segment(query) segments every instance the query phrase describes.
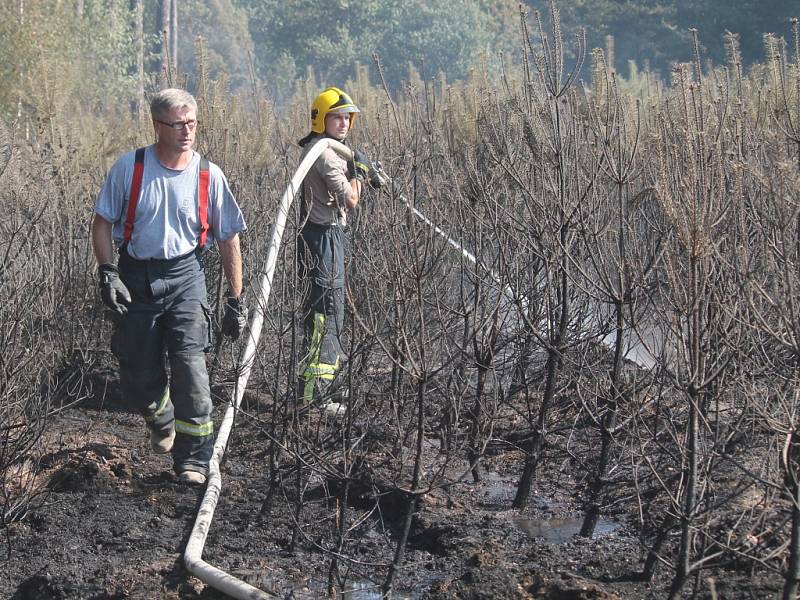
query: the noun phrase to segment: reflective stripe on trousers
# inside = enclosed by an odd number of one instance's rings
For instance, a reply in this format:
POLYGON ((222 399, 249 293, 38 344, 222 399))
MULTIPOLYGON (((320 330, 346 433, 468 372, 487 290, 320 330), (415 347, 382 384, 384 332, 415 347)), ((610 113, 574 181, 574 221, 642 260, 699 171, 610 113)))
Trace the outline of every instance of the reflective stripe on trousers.
POLYGON ((327 328, 326 317, 323 313, 313 313, 313 328, 308 353, 308 362, 300 377, 303 381, 302 394, 302 401, 307 404, 313 401, 320 385, 318 380, 332 381, 335 377, 340 365, 340 357, 338 351, 338 331, 329 332, 327 328), (328 337, 328 350, 322 358, 321 349, 328 337), (332 335, 336 341, 335 348, 330 353, 331 339, 332 335), (332 360, 334 362, 324 362, 332 360))

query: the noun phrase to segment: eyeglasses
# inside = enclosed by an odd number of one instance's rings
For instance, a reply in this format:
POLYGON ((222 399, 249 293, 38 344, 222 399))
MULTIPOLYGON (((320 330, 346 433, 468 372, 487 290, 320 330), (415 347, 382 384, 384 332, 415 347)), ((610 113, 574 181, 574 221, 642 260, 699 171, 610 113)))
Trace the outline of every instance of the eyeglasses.
POLYGON ((155 119, 156 122, 162 124, 171 128, 175 130, 181 130, 185 127, 190 131, 194 130, 198 124, 198 120, 181 121, 171 122, 173 123, 163 121, 161 120, 155 119))

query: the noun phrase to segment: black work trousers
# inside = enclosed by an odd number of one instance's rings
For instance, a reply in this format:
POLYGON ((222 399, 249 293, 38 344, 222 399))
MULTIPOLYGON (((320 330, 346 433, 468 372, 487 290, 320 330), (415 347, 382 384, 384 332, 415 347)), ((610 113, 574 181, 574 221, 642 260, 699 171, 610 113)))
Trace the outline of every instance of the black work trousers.
POLYGON ((124 399, 129 406, 143 415, 149 428, 161 435, 169 434, 174 427, 176 434, 172 454, 176 472, 191 470, 206 474, 213 447, 212 404, 205 355, 211 346, 211 322, 201 258, 197 252, 174 259, 162 260, 135 260, 122 251, 119 262, 120 278, 131 293, 132 301, 127 313, 120 321, 112 340, 112 347, 119 361, 121 385, 124 399))
POLYGON ((336 225, 323 226, 307 223, 301 231, 298 247, 301 276, 309 286, 304 307, 305 351, 300 361, 299 374, 299 394, 303 403, 324 402, 340 367, 342 358, 341 334, 344 327, 346 233, 343 227, 336 225))

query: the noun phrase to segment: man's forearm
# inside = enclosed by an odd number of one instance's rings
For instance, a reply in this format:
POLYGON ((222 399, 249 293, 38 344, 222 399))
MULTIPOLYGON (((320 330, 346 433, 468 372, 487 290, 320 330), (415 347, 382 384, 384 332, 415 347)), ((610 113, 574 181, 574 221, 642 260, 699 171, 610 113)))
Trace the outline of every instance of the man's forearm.
POLYGON ((114 264, 114 251, 112 239, 112 224, 95 213, 92 224, 92 244, 94 252, 98 265, 110 263, 114 264))
POLYGON ((349 181, 352 192, 350 199, 346 204, 346 208, 350 210, 354 209, 357 205, 360 199, 360 196, 362 192, 362 182, 357 179, 353 179, 349 181))
POLYGON ((238 233, 228 240, 217 242, 221 253, 224 273, 229 285, 230 293, 231 297, 239 297, 242 292, 243 283, 242 274, 242 262, 239 238, 238 233))

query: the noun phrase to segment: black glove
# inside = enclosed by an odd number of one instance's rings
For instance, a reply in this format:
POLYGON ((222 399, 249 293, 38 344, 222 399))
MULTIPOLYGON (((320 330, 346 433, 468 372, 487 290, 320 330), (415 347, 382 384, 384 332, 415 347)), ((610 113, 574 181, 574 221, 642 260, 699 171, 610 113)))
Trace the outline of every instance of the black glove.
POLYGON ((121 316, 127 314, 127 307, 131 302, 131 297, 128 289, 119 278, 119 273, 118 268, 114 265, 109 263, 99 264, 99 286, 103 303, 112 311, 121 316))
POLYGON ((247 325, 248 311, 243 293, 238 298, 228 297, 226 301, 222 322, 221 329, 222 334, 231 337, 234 341, 238 338, 247 325))
POLYGON ((367 181, 369 176, 369 172, 371 168, 371 162, 365 154, 359 150, 355 150, 353 154, 353 162, 352 160, 354 176, 362 181, 367 181))
POLYGON ((348 163, 348 175, 350 179, 355 178, 367 183, 374 188, 380 188, 383 182, 373 162, 360 150, 355 150, 353 154, 353 160, 348 163))

